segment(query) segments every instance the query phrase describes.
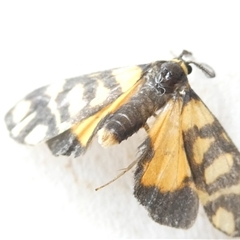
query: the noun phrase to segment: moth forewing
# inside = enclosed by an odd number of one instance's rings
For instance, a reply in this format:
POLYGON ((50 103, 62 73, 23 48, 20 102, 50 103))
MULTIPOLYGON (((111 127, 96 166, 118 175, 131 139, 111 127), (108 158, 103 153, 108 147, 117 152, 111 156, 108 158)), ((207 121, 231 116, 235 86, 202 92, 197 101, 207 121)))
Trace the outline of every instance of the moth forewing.
POLYGON ((240 214, 240 154, 235 146, 219 122, 195 93, 191 89, 190 96, 190 100, 185 105, 183 109, 183 129, 184 143, 187 155, 199 197, 211 222, 212 222, 215 227, 231 236, 240 236, 240 221, 239 223, 240 214))
POLYGON ((169 100, 165 107, 164 111, 157 118, 153 126, 149 131, 149 137, 141 146, 141 154, 135 176, 135 186, 134 193, 137 198, 147 209, 151 217, 158 223, 178 228, 187 228, 191 227, 195 220, 198 209, 198 199, 183 144, 181 123, 182 100, 181 97, 169 100))
POLYGON ((73 126, 97 113, 106 106, 110 104, 120 96, 131 88, 141 77, 148 65, 138 65, 136 66, 123 68, 104 71, 65 80, 55 84, 43 87, 34 91, 28 95, 8 112, 5 117, 5 121, 12 137, 19 142, 27 144, 34 145, 40 142, 45 142, 59 135, 73 126))

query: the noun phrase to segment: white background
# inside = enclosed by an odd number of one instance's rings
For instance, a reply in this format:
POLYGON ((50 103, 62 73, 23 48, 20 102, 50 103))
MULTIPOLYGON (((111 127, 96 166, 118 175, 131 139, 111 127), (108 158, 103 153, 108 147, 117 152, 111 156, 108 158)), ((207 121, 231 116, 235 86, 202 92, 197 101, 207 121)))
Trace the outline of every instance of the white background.
POLYGON ((191 85, 218 118, 236 144, 240 149, 240 111, 239 106, 240 70, 239 66, 240 46, 239 26, 240 22, 240 1, 166 1, 102 1, 2 1, 0 3, 0 103, 1 142, 0 173, 0 239, 81 239, 89 237, 120 238, 221 238, 226 237, 210 224, 202 208, 193 227, 188 230, 178 230, 160 225, 152 221, 144 208, 140 206, 132 194, 133 184, 133 172, 131 171, 114 183, 98 192, 93 189, 115 177, 121 169, 125 167, 136 158, 138 145, 143 141, 143 133, 137 134, 118 146, 103 150, 95 140, 86 154, 80 158, 54 157, 44 144, 34 147, 23 146, 10 139, 3 120, 4 113, 26 94, 36 88, 54 81, 100 70, 149 62, 156 60, 167 60, 172 58, 171 52, 177 55, 184 49, 192 51, 196 60, 207 63, 215 69, 218 76, 214 79, 208 79, 197 69, 190 77, 191 85))

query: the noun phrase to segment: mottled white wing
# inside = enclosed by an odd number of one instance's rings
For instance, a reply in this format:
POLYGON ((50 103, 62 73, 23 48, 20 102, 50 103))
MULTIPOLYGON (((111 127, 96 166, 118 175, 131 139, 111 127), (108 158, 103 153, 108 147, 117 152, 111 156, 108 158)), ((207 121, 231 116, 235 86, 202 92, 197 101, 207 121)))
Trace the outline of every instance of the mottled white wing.
POLYGON ((40 142, 46 141, 62 133, 77 123, 91 116, 102 109, 104 107, 111 103, 135 84, 140 79, 142 75, 147 69, 149 65, 138 65, 132 67, 120 68, 91 74, 69 79, 47 86, 38 89, 27 95, 24 99, 19 102, 6 114, 5 121, 12 137, 19 142, 27 144, 34 145, 40 142))

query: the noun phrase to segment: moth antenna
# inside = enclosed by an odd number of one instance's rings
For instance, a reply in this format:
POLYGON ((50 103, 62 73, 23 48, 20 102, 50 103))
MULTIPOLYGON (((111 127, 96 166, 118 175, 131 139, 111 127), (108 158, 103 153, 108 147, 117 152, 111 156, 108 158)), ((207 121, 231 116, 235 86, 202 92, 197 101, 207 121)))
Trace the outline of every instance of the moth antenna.
POLYGON ((186 50, 181 51, 183 52, 178 56, 178 59, 182 59, 184 55, 185 56, 192 56, 192 53, 186 50))
POLYGON ((121 170, 123 170, 123 171, 113 179, 105 184, 95 189, 95 191, 97 191, 103 188, 112 183, 118 179, 131 169, 138 161, 139 160, 136 160, 132 162, 127 168, 121 170))
POLYGON ((189 64, 193 64, 204 72, 206 76, 210 78, 214 78, 216 76, 214 71, 211 67, 206 64, 199 64, 195 62, 191 61, 190 61, 186 63, 189 64))
MULTIPOLYGON (((214 78, 216 76, 214 71, 211 67, 206 64, 200 64, 193 61, 187 61, 189 62, 184 62, 188 64, 193 64, 204 72, 206 76, 210 78, 214 78)), ((181 54, 179 55, 178 59, 182 59, 185 56, 192 56, 192 53, 186 50, 183 50, 181 54)), ((189 74, 191 71, 190 69, 190 71, 189 74)))

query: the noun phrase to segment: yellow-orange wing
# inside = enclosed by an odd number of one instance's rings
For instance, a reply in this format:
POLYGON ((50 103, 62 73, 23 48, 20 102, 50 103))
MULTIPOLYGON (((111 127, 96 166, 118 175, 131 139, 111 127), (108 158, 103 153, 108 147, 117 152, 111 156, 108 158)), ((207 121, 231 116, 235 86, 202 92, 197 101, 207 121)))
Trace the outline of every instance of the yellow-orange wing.
POLYGON ((218 121, 195 93, 191 89, 189 98, 183 108, 182 124, 184 139, 184 143, 188 160, 192 170, 193 177, 197 190, 200 199, 210 220, 215 227, 231 236, 240 236, 240 154, 239 152, 223 128, 218 121))
POLYGON ((191 171, 188 162, 184 147, 182 132, 182 119, 181 114, 183 105, 183 101, 181 97, 169 100, 157 118, 153 126, 149 131, 149 137, 139 148, 141 154, 135 175, 135 182, 136 180, 134 194, 141 204, 145 206, 149 212, 150 216, 158 223, 177 228, 188 228, 194 223, 198 210, 198 198, 193 181, 191 171))

